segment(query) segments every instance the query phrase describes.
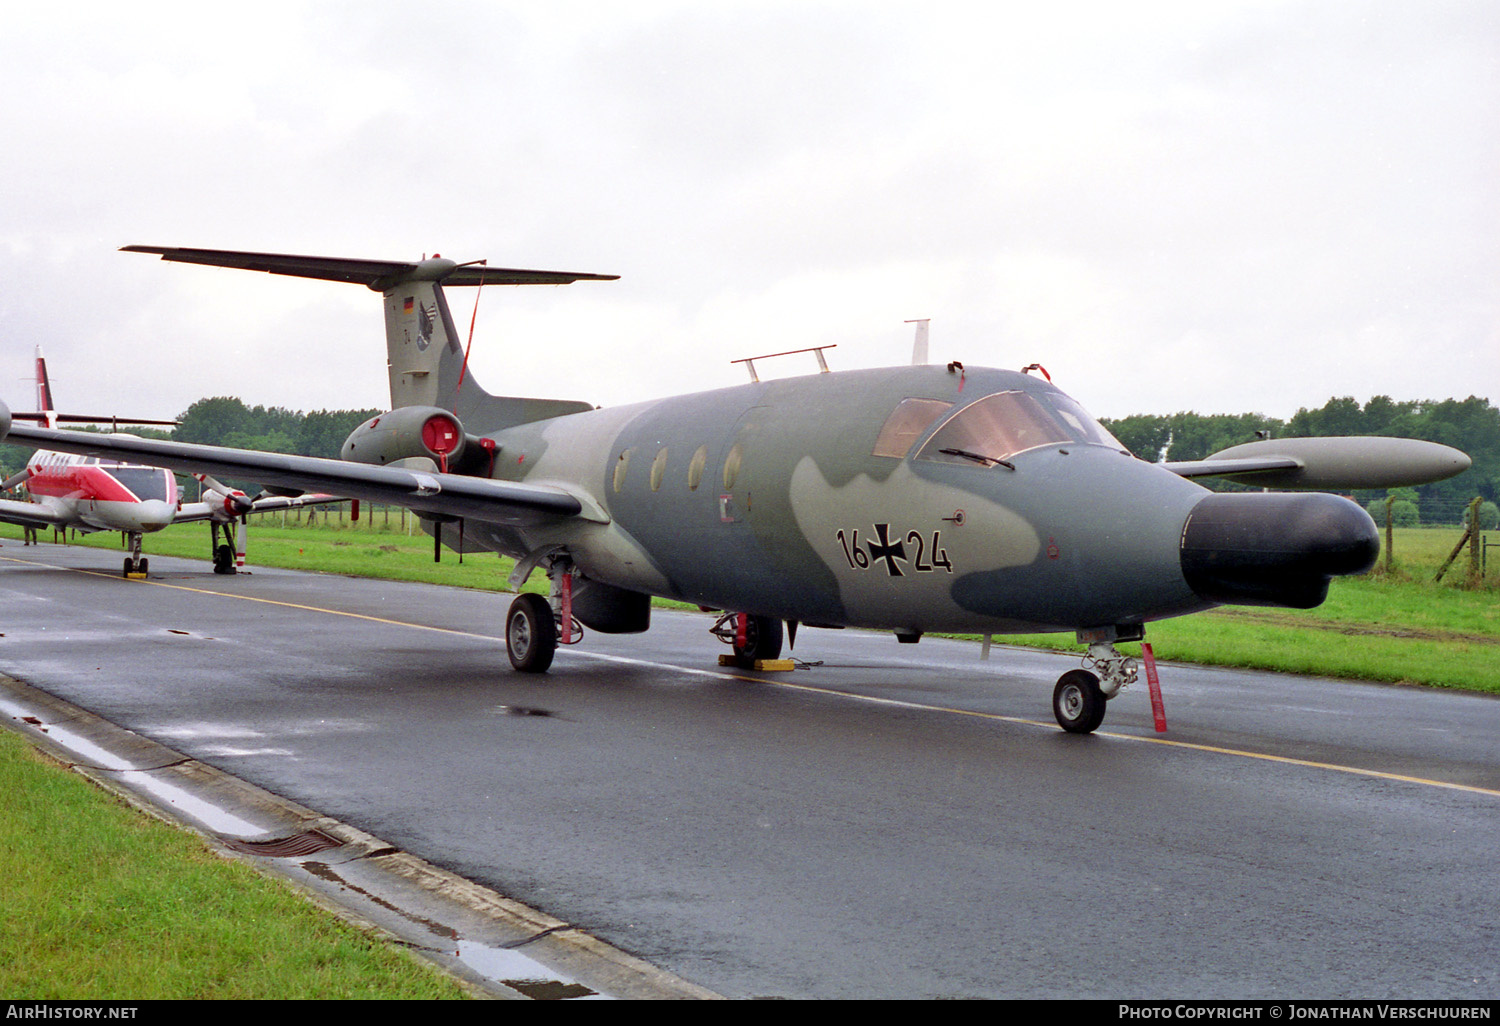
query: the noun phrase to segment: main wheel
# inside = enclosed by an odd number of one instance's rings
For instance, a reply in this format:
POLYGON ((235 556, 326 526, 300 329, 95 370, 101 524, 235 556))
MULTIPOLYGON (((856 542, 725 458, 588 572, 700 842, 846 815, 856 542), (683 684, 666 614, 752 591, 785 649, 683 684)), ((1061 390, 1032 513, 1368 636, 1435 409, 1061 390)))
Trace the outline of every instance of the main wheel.
POLYGON ((213 550, 213 569, 216 574, 231 574, 235 572, 234 561, 234 552, 231 546, 227 544, 222 544, 213 550))
POLYGON ((1088 670, 1079 669, 1063 674, 1054 688, 1053 703, 1054 713, 1058 723, 1066 731, 1073 733, 1088 733, 1094 731, 1103 720, 1106 708, 1106 700, 1099 686, 1099 678, 1088 670))
POLYGON ((558 644, 555 618, 549 603, 540 595, 527 593, 518 596, 511 605, 506 618, 506 641, 509 659, 515 669, 523 672, 542 673, 550 666, 558 644))
POLYGON ((736 643, 734 647, 735 657, 745 665, 752 665, 757 660, 768 660, 780 658, 783 640, 783 628, 780 619, 761 616, 748 616, 746 625, 745 640, 743 645, 736 643))

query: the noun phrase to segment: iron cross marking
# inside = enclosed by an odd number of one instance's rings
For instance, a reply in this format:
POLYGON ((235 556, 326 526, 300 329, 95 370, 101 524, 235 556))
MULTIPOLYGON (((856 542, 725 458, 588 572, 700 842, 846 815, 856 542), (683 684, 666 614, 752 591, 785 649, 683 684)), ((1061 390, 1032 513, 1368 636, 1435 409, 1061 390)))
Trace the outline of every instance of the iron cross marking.
POLYGON ((904 561, 908 558, 905 551, 904 543, 898 540, 892 544, 888 536, 889 524, 874 524, 879 542, 867 542, 867 547, 872 560, 885 560, 889 576, 904 576, 903 572, 896 564, 897 559, 904 561))

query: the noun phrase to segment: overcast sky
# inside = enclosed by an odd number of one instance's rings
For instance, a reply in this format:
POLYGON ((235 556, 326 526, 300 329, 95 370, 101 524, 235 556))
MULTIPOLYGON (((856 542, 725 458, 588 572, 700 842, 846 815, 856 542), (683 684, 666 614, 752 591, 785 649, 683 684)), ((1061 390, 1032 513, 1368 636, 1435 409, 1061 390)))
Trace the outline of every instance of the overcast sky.
MULTIPOLYGON (((71 4, 12 7, 0 42, 4 163, 0 170, 0 399, 32 409, 31 352, 44 346, 60 409, 167 418, 205 395, 302 410, 388 406, 379 297, 357 287, 173 264, 116 250, 132 242, 407 260, 433 253, 497 265, 621 274, 619 282, 482 290, 471 367, 491 392, 619 403, 745 381, 735 358, 829 343, 835 370, 910 362, 913 318, 931 318, 932 361, 1018 368, 1036 361, 1095 414, 1256 411, 1283 418, 1335 396, 1500 399, 1500 7, 1493 0, 1071 3, 823 2, 361 2, 71 4)), ((452 289, 454 318, 467 331, 476 289, 452 289)), ((810 371, 805 355, 762 366, 766 376, 810 371)))

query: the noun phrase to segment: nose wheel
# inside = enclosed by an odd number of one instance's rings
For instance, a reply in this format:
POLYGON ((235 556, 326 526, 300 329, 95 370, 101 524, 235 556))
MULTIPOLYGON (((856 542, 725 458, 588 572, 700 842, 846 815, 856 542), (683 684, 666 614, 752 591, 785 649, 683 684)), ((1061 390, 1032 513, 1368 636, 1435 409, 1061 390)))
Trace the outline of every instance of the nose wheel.
POLYGON ((142 534, 132 533, 128 536, 131 554, 125 558, 123 564, 122 576, 128 578, 134 575, 146 575, 148 568, 148 560, 141 555, 142 547, 142 534))
POLYGON ((1053 698, 1054 714, 1061 728, 1071 733, 1091 733, 1102 723, 1106 709, 1106 699, 1100 687, 1099 678, 1088 670, 1076 669, 1062 675, 1055 686, 1053 698))

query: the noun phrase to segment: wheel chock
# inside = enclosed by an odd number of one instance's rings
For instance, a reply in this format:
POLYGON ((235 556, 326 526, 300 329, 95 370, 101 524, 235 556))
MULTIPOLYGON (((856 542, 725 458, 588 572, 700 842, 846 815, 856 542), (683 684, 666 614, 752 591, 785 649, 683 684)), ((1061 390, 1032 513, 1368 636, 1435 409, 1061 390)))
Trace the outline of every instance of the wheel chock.
POLYGON ((136 580, 143 580, 147 579, 147 574, 142 572, 132 572, 125 575, 127 579, 136 580))
POLYGON ((720 654, 718 658, 718 665, 722 667, 733 667, 743 669, 752 669, 764 672, 782 672, 793 671, 796 666, 794 660, 784 659, 758 659, 751 662, 747 662, 732 654, 720 654))

